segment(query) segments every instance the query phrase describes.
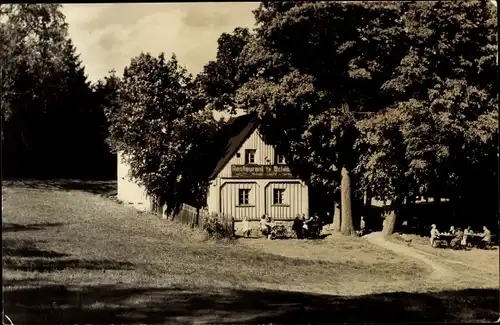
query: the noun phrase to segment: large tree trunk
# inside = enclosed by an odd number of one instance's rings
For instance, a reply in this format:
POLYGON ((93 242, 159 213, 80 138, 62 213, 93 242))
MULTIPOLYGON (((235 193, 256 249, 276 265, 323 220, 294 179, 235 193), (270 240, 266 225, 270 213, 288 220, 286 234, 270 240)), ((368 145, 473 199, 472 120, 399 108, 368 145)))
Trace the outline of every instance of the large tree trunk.
POLYGON ((366 199, 364 203, 365 209, 369 209, 371 207, 372 203, 372 196, 370 191, 368 190, 366 193, 366 199))
POLYGON ((341 228, 341 212, 340 203, 335 201, 334 206, 333 227, 333 230, 337 232, 340 232, 341 228))
POLYGON ((344 235, 354 235, 355 233, 353 225, 352 214, 352 205, 351 198, 352 200, 351 183, 351 178, 348 170, 344 167, 342 167, 341 174, 341 227, 341 233, 344 235))
POLYGON ((386 216, 382 232, 384 236, 388 236, 393 234, 397 219, 397 217, 400 207, 401 201, 399 200, 394 200, 391 205, 392 205, 392 210, 386 216))
POLYGON ((384 236, 388 236, 392 234, 393 234, 396 222, 396 212, 394 209, 389 212, 391 213, 386 214, 386 216, 382 232, 384 236))

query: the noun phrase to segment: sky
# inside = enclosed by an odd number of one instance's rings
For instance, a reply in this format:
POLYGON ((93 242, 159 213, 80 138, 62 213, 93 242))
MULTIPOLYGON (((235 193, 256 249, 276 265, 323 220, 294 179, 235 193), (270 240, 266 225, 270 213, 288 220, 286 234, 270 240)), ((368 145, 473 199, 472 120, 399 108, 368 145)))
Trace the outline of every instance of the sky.
POLYGON ((252 10, 258 7, 258 2, 245 2, 231 3, 215 2, 213 3, 153 3, 73 4, 64 4, 63 9, 69 28, 69 35, 75 45, 90 80, 94 81, 107 75, 110 70, 115 69, 120 76, 125 66, 130 63, 131 58, 143 52, 149 52, 155 56, 162 52, 169 58, 173 52, 177 55, 178 61, 194 74, 200 72, 208 61, 215 59, 218 37, 224 32, 231 32, 237 27, 254 27, 254 20, 252 10))

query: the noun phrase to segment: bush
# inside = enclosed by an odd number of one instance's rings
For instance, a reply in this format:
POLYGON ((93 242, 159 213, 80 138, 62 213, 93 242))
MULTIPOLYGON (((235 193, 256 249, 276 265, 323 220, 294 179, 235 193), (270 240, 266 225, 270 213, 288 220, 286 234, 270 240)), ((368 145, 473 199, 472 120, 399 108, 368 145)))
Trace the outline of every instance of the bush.
POLYGON ((207 216, 202 219, 202 229, 207 232, 210 237, 216 239, 230 239, 234 238, 234 222, 232 217, 221 214, 215 213, 210 214, 212 215, 207 216))

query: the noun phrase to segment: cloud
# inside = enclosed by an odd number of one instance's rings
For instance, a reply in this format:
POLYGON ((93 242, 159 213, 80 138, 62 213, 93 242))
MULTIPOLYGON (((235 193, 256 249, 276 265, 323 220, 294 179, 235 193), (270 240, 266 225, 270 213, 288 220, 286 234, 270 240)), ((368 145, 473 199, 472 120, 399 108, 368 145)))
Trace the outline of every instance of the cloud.
POLYGON ((189 71, 194 74, 198 73, 208 61, 215 58, 217 46, 217 40, 221 33, 230 32, 237 27, 246 27, 253 28, 254 20, 252 10, 258 7, 258 3, 217 3, 158 3, 132 4, 128 3, 102 4, 79 4, 63 5, 63 12, 69 25, 69 33, 80 55, 90 80, 96 80, 106 75, 110 69, 115 69, 120 75, 124 67, 130 63, 131 58, 143 52, 151 52, 154 56, 164 51, 168 58, 174 52, 180 63, 186 66, 189 71))

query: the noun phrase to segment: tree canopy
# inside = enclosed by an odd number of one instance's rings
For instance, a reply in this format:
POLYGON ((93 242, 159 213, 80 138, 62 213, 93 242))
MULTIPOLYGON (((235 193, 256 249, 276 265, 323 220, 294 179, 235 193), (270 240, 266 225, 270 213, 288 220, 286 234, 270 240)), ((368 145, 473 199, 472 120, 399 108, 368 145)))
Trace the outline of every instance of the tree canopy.
POLYGON ((36 95, 26 90, 22 92, 21 83, 24 83, 23 76, 33 76, 31 82, 42 82, 47 77, 51 76, 53 69, 64 68, 63 58, 64 44, 67 38, 67 26, 64 15, 60 11, 62 5, 56 4, 1 4, 0 9, 0 32, 1 46, 0 57, 2 64, 2 89, 1 94, 2 112, 7 121, 12 115, 14 102, 21 97, 28 96, 35 97, 36 95))
POLYGON ((263 2, 255 12, 257 29, 241 43, 235 31, 232 38, 226 35, 219 40, 219 56, 204 71, 204 81, 220 92, 205 92, 213 102, 226 102, 217 109, 238 107, 258 114, 262 122, 260 130, 266 140, 284 153, 294 173, 312 185, 323 185, 332 196, 341 188, 339 170, 343 168, 352 176, 354 192, 371 190, 376 197, 402 203, 407 196, 425 195, 438 198, 462 195, 469 177, 466 171, 477 165, 479 171, 492 162, 497 131, 496 64, 496 23, 494 9, 487 0, 463 2, 288 2, 263 2), (237 58, 231 51, 231 68, 224 70, 226 48, 239 48, 245 43, 237 58), (225 73, 213 73, 210 66, 219 66, 225 73))
POLYGON ((123 78, 118 81, 115 76, 111 77, 118 86, 117 96, 111 100, 105 111, 110 124, 110 133, 109 142, 114 150, 122 153, 125 162, 130 165, 130 176, 146 188, 148 195, 158 200, 158 204, 167 206, 167 213, 176 212, 181 203, 190 203, 199 207, 206 191, 207 180, 197 176, 204 170, 195 166, 195 154, 210 141, 210 134, 214 121, 210 111, 205 109, 205 104, 192 77, 178 62, 174 54, 168 61, 162 52, 157 58, 148 53, 142 53, 138 56, 133 58, 124 71, 123 78))
MULTIPOLYGON (((496 192, 487 179, 495 178, 496 145, 498 128, 498 106, 496 76, 496 18, 493 6, 487 1, 460 1, 456 2, 420 2, 404 4, 400 21, 407 48, 405 55, 384 87, 397 100, 375 116, 359 123, 362 136, 359 140, 365 144, 359 167, 364 171, 363 187, 371 189, 379 198, 400 201, 404 198, 422 195, 439 199, 445 197, 455 200, 470 198, 471 192, 496 192)), ((495 201, 491 194, 486 196, 490 204, 495 201)))

